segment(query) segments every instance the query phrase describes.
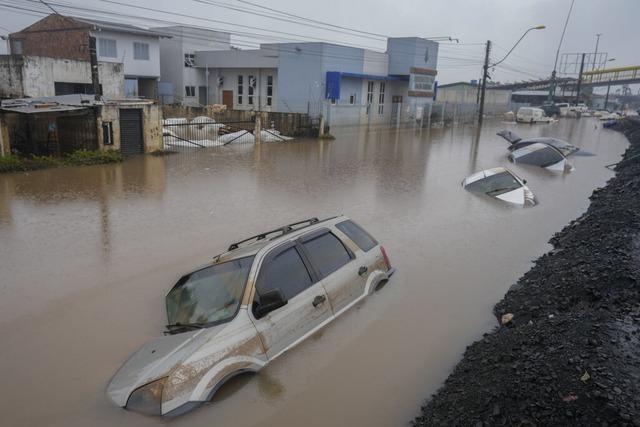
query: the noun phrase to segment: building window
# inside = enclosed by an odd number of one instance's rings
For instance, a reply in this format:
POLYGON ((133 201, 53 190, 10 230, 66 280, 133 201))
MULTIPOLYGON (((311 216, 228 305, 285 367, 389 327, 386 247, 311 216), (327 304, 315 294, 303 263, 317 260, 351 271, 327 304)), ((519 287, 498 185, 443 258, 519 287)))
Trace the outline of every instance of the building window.
POLYGON ((133 44, 134 50, 133 48, 133 53, 134 59, 139 60, 148 60, 150 59, 149 54, 149 44, 145 43, 134 42, 133 44))
POLYGON ((356 102, 356 94, 351 94, 349 98, 349 104, 354 105, 356 102))
POLYGON ((255 85, 256 81, 254 76, 250 75, 248 77, 248 103, 249 105, 253 105, 253 98, 255 85))
POLYGON ((195 86, 185 86, 185 96, 188 97, 195 97, 195 86))
POLYGON ((113 137, 113 126, 112 122, 103 122, 102 124, 103 140, 103 145, 112 145, 114 144, 113 137))
POLYGON ((384 105, 385 91, 386 83, 384 82, 380 82, 379 100, 378 113, 381 116, 384 112, 384 105))
POLYGON ((195 66, 195 54, 186 53, 185 55, 184 53, 184 63, 185 67, 191 68, 195 66))
POLYGON ((117 58, 117 47, 116 40, 112 39, 98 38, 98 50, 99 56, 104 57, 113 58, 117 58))
POLYGON ((268 77, 267 75, 267 96, 266 100, 267 106, 271 106, 272 104, 273 90, 273 76, 269 75, 268 77))
POLYGON ((374 82, 370 81, 368 82, 367 93, 367 108, 366 113, 369 114, 371 104, 373 103, 374 91, 374 82))
POLYGON ((23 53, 23 41, 21 40, 13 40, 13 38, 10 42, 10 53, 16 55, 22 55, 23 53))
POLYGON ((332 105, 336 105, 336 100, 335 98, 331 98, 330 101, 330 102, 332 105))
POLYGON ((237 100, 238 104, 242 104, 243 102, 243 77, 242 75, 238 75, 237 83, 238 85, 237 96, 237 100))

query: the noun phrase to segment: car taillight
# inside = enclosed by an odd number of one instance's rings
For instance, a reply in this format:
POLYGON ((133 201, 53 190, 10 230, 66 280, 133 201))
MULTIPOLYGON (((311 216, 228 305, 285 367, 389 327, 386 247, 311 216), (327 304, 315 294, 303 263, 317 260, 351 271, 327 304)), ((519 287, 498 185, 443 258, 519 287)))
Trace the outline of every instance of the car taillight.
POLYGON ((388 270, 391 269, 391 264, 388 256, 383 246, 380 246, 381 252, 388 270))

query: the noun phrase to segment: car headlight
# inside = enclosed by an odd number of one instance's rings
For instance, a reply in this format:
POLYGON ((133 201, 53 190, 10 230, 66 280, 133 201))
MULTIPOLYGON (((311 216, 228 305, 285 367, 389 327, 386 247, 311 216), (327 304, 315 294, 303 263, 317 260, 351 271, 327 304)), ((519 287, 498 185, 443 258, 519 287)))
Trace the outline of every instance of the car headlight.
POLYGON ((131 410, 149 415, 161 415, 162 393, 167 378, 165 377, 152 382, 138 388, 132 392, 127 401, 126 408, 131 410))

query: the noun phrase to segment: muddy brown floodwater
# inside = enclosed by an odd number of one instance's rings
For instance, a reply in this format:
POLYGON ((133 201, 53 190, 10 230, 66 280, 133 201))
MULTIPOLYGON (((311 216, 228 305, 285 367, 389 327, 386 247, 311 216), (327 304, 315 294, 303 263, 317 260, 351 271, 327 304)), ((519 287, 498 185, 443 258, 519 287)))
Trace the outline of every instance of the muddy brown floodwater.
POLYGON ((620 133, 595 128, 596 120, 584 119, 537 126, 487 123, 478 141, 470 127, 416 133, 410 130, 335 129, 336 141, 308 141, 219 148, 211 151, 191 151, 165 157, 138 157, 117 165, 62 169, 0 176, 0 418, 5 426, 150 426, 166 424, 174 426, 381 426, 404 425, 416 415, 423 400, 440 386, 469 343, 493 327, 492 306, 548 247, 549 237, 587 208, 589 194, 614 174, 603 166, 617 161, 628 144, 620 133), (210 404, 177 419, 150 418, 111 406, 104 393, 107 382, 128 356, 149 339, 161 335, 165 324, 163 297, 179 276, 224 250, 231 241, 307 217, 342 214, 355 218, 384 244, 398 272, 387 286, 257 375, 240 376, 223 387, 210 404), (535 208, 517 208, 468 193, 461 188, 461 180, 473 171, 506 164, 507 143, 494 133, 506 126, 525 136, 549 135, 564 138, 598 156, 570 158, 577 170, 565 176, 529 166, 512 165, 512 170, 527 180, 540 202, 535 208))

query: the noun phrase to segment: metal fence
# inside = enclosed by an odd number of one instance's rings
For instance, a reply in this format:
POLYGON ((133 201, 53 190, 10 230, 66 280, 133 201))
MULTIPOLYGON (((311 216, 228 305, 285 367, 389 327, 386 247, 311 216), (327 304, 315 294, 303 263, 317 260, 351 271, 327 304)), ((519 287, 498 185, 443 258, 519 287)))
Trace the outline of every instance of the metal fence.
POLYGON ((259 132, 259 142, 269 142, 288 141, 294 138, 281 134, 277 129, 257 127, 255 121, 246 121, 217 123, 213 119, 197 118, 190 122, 186 119, 168 119, 163 122, 163 136, 165 149, 196 149, 220 147, 239 144, 256 144, 256 132, 259 132))

